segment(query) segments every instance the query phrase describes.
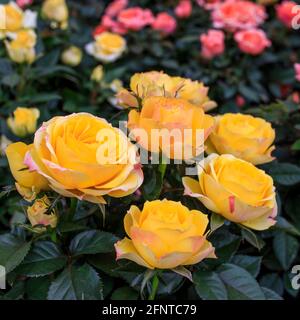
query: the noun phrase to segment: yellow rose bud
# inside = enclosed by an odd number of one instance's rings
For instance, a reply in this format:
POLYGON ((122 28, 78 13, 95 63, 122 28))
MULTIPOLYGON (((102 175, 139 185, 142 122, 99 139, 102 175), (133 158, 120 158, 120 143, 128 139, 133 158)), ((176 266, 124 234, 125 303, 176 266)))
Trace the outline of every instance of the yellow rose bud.
POLYGON ((51 204, 51 203, 46 195, 43 198, 35 200, 34 204, 30 207, 27 210, 27 215, 30 222, 32 226, 41 225, 48 226, 52 226, 50 227, 55 228, 57 225, 57 216, 54 212, 50 213, 46 212, 48 211, 51 204))
POLYGON ((81 49, 75 46, 71 46, 71 47, 65 50, 64 51, 62 54, 62 62, 67 65, 74 67, 78 66, 81 63, 83 54, 82 53, 81 49))
POLYGON ((34 108, 23 108, 19 107, 14 111, 13 116, 8 118, 7 123, 9 127, 15 135, 20 137, 24 137, 31 134, 35 132, 37 127, 37 119, 38 121, 40 115, 40 111, 38 109, 34 108))
POLYGON ((138 106, 138 102, 137 98, 133 95, 127 90, 123 88, 116 94, 116 98, 118 102, 118 106, 119 105, 124 108, 137 108, 138 106))
POLYGON ((36 43, 36 33, 32 30, 23 30, 10 35, 12 39, 11 41, 5 41, 5 45, 9 56, 11 60, 17 63, 26 63, 30 64, 33 63, 36 57, 35 47, 36 43))
POLYGON ((265 230, 272 226, 276 223, 275 218, 277 214, 277 208, 275 196, 275 190, 272 178, 263 171, 257 168, 252 164, 231 155, 221 155, 211 154, 205 161, 204 166, 198 166, 198 181, 188 177, 183 177, 183 183, 185 187, 185 194, 199 199, 207 208, 231 221, 235 222, 256 230, 265 230))
POLYGON ((141 112, 137 110, 131 110, 129 114, 128 125, 131 135, 143 148, 156 153, 161 151, 167 158, 176 159, 190 159, 198 155, 203 152, 203 145, 205 140, 213 128, 214 124, 214 118, 205 114, 202 108, 196 106, 183 99, 160 97, 150 97, 143 100, 143 106, 141 112))
POLYGON ((103 78, 104 73, 103 68, 103 66, 101 65, 99 65, 93 69, 91 76, 91 80, 95 82, 100 83, 103 78))
POLYGON ((191 265, 199 262, 206 258, 215 258, 214 249, 209 241, 207 241, 205 232, 208 224, 208 219, 206 215, 197 210, 190 210, 179 202, 170 201, 165 199, 145 203, 142 212, 137 206, 132 206, 124 218, 124 224, 125 230, 130 239, 125 238, 115 244, 117 255, 117 259, 128 259, 148 268, 171 269, 175 268, 181 265, 191 265))
POLYGON ((108 32, 104 32, 95 37, 95 42, 90 43, 86 45, 86 49, 87 53, 93 56, 97 59, 101 61, 106 63, 108 62, 112 62, 118 59, 122 55, 126 48, 126 42, 124 38, 120 35, 108 32))
POLYGON ((69 11, 65 0, 45 0, 42 6, 42 16, 46 19, 50 20, 52 23, 53 28, 57 28, 66 29, 68 26, 69 11))
POLYGON ((148 97, 155 96, 172 97, 181 98, 199 107, 202 107, 206 111, 216 107, 216 103, 210 100, 208 96, 208 88, 203 85, 203 83, 197 81, 193 81, 189 79, 178 77, 172 77, 162 72, 152 71, 151 72, 139 73, 135 74, 131 79, 130 86, 131 91, 136 95, 143 99, 148 97))
POLYGON ((72 197, 96 203, 105 203, 103 196, 122 197, 131 194, 139 188, 143 181, 143 173, 140 166, 136 148, 121 130, 113 127, 105 120, 86 113, 80 113, 63 117, 63 116, 56 117, 45 123, 35 134, 34 145, 28 156, 28 163, 47 179, 51 188, 58 193, 67 197, 72 197))
POLYGON ((242 159, 250 162, 256 165, 266 163, 275 159, 271 156, 271 152, 276 148, 272 145, 275 138, 275 132, 270 123, 260 118, 254 117, 250 115, 238 114, 229 114, 231 113, 215 117, 216 125, 207 142, 207 153, 230 154, 242 159))
POLYGON ((27 145, 21 142, 17 142, 9 145, 6 150, 6 156, 7 156, 11 172, 17 182, 16 181, 16 186, 19 193, 28 201, 33 201, 38 193, 42 190, 48 190, 48 183, 46 179, 33 170, 29 170, 28 165, 26 162, 26 157, 33 145, 27 145))

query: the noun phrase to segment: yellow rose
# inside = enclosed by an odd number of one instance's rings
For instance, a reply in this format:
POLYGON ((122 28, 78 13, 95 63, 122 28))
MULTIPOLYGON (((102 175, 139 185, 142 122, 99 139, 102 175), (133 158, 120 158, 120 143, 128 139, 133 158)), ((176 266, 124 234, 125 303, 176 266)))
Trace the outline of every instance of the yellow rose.
POLYGON ((152 152, 162 152, 167 158, 176 159, 190 159, 198 155, 203 152, 203 143, 213 128, 214 122, 213 117, 205 114, 202 108, 199 108, 183 99, 160 97, 150 97, 143 100, 143 106, 140 113, 135 109, 129 112, 128 127, 131 132, 131 136, 144 148, 152 152))
POLYGON ((48 210, 51 204, 47 196, 44 196, 43 198, 35 200, 34 204, 30 207, 27 210, 27 215, 30 222, 32 226, 41 225, 48 226, 52 226, 50 227, 55 228, 57 225, 57 216, 55 212, 47 213, 48 210))
POLYGON ((93 69, 91 76, 91 80, 95 82, 100 83, 102 79, 104 74, 103 67, 102 65, 99 65, 93 69))
POLYGON ((263 171, 257 168, 252 164, 231 155, 220 155, 213 154, 206 158, 203 167, 199 165, 198 170, 198 181, 188 177, 183 177, 183 183, 185 187, 185 194, 197 198, 209 209, 223 216, 227 219, 253 229, 258 230, 265 230, 272 226, 276 223, 275 218, 277 214, 277 208, 275 196, 275 190, 272 178, 263 171))
POLYGON ((20 30, 23 26, 23 11, 13 2, 5 5, 4 4, 5 14, 5 24, 6 26, 5 31, 12 32, 14 32, 20 30))
MULTIPOLYGON (((152 71, 151 72, 137 73, 131 77, 130 86, 131 93, 127 91, 127 95, 132 95, 140 97, 142 99, 153 96, 157 96, 182 98, 195 105, 202 108, 206 111, 216 107, 216 103, 208 98, 208 88, 203 85, 203 83, 180 77, 172 77, 162 72, 152 71)), ((123 93, 123 100, 127 100, 124 97, 124 90, 123 93)), ((138 105, 138 101, 136 99, 136 106, 138 105)))
POLYGON ((68 23, 69 13, 67 5, 65 0, 45 0, 42 6, 42 16, 47 19, 51 20, 53 28, 58 28, 65 29, 68 27, 68 23))
POLYGON ((11 172, 17 182, 16 183, 16 187, 18 191, 24 199, 30 202, 34 200, 37 194, 42 190, 48 190, 48 183, 46 179, 40 175, 35 171, 30 171, 26 162, 26 158, 33 145, 27 145, 21 142, 17 142, 9 145, 6 149, 6 156, 7 156, 11 172))
POLYGON ((131 239, 125 238, 115 244, 117 259, 128 259, 148 268, 171 269, 175 268, 181 265, 191 265, 199 262, 206 258, 215 258, 214 249, 209 241, 207 241, 205 233, 208 223, 208 219, 206 215, 199 211, 195 210, 190 210, 179 202, 170 201, 166 200, 157 200, 150 202, 146 202, 142 211, 136 206, 131 207, 124 219, 124 225, 126 233, 131 239))
POLYGON ((254 117, 250 115, 238 114, 229 114, 231 113, 215 117, 216 121, 216 125, 207 142, 207 153, 232 154, 237 157, 250 162, 256 165, 266 163, 275 159, 271 156, 271 152, 276 148, 272 145, 275 138, 275 131, 272 129, 271 124, 260 118, 254 117))
POLYGON ((13 112, 13 117, 9 117, 7 120, 7 123, 9 127, 15 135, 20 137, 24 137, 31 134, 35 132, 37 127, 37 120, 38 120, 40 116, 40 112, 38 109, 34 108, 23 108, 19 107, 13 112))
POLYGON ((62 56, 62 62, 67 65, 74 67, 79 65, 80 64, 82 59, 82 54, 83 56, 81 49, 75 46, 72 46, 67 49, 63 51, 62 56))
POLYGON ((11 60, 17 63, 29 63, 29 64, 33 63, 36 57, 35 49, 36 41, 36 33, 32 30, 23 30, 10 35, 13 39, 10 41, 5 41, 6 48, 9 56, 11 60))
POLYGON ((103 62, 112 62, 118 59, 122 55, 126 48, 126 42, 124 38, 117 34, 112 33, 108 32, 104 32, 95 37, 95 42, 90 43, 86 45, 86 51, 97 59, 103 62))
POLYGON ((139 188, 143 181, 143 175, 135 147, 121 130, 113 127, 105 120, 86 113, 81 113, 64 116, 56 117, 45 123, 35 134, 34 147, 30 152, 28 163, 49 181, 49 185, 53 190, 66 197, 74 197, 96 203, 105 203, 103 196, 122 197, 131 194, 139 188))

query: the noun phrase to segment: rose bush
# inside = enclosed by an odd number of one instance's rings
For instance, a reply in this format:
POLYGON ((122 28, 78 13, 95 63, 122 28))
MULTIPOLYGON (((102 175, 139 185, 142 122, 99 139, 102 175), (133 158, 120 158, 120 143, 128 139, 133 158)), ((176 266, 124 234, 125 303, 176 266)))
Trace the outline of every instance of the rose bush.
POLYGON ((253 300, 296 299, 299 291, 292 286, 293 266, 299 264, 300 230, 300 161, 300 65, 298 16, 294 8, 300 1, 204 0, 141 1, 133 0, 50 0, 16 1, 0 0, 0 10, 6 14, 6 24, 0 23, 0 263, 7 270, 7 290, 0 290, 0 299, 48 300, 154 299, 253 300), (154 128, 161 135, 151 141, 151 133, 154 128), (190 141, 183 137, 187 129, 191 132, 190 141), (189 158, 183 155, 186 150, 191 151, 189 158))

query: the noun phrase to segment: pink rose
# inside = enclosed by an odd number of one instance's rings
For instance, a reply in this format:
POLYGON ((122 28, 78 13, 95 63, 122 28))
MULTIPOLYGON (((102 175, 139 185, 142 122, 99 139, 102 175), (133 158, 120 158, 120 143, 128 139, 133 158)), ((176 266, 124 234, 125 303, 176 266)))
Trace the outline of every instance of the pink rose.
POLYGON ((128 0, 114 0, 108 5, 105 11, 105 15, 107 15, 111 17, 113 17, 117 16, 119 12, 126 8, 128 4, 128 0))
POLYGON ((174 32, 177 26, 177 23, 174 17, 165 12, 162 12, 157 15, 155 19, 151 25, 154 30, 156 30, 160 31, 165 34, 170 34, 174 32))
POLYGON ((143 9, 139 7, 133 7, 121 11, 118 15, 117 19, 119 23, 123 25, 123 27, 129 30, 133 30, 136 31, 140 30, 146 26, 151 24, 154 20, 154 18, 152 12, 148 9, 143 9))
POLYGON ((276 6, 276 13, 279 20, 285 25, 290 28, 292 27, 292 22, 293 18, 299 13, 297 11, 293 12, 293 8, 298 4, 292 1, 285 1, 276 6))
POLYGON ((295 73, 295 77, 297 81, 300 81, 300 63, 295 63, 294 66, 295 73))
POLYGON ((16 0, 17 5, 21 8, 23 8, 23 7, 31 5, 33 2, 33 0, 16 0))
POLYGON ((225 2, 215 7, 212 12, 212 16, 213 24, 215 28, 223 28, 229 31, 233 32, 239 30, 243 30, 257 27, 258 26, 263 23, 267 16, 266 13, 265 8, 262 6, 249 1, 243 0, 226 0, 225 2))
POLYGON ((192 4, 190 0, 180 0, 179 4, 177 5, 175 9, 175 13, 178 18, 186 18, 190 16, 192 12, 192 4))
POLYGON ((263 31, 259 29, 249 29, 251 30, 246 30, 240 31, 235 33, 234 38, 238 45, 241 51, 252 55, 257 55, 263 52, 267 47, 271 46, 271 42, 270 41, 267 37, 264 31, 263 31))
POLYGON ((224 35, 223 31, 217 30, 209 30, 206 34, 202 34, 200 37, 200 41, 202 46, 202 50, 201 52, 202 56, 208 59, 210 59, 214 57, 215 56, 222 54, 224 51, 224 35))

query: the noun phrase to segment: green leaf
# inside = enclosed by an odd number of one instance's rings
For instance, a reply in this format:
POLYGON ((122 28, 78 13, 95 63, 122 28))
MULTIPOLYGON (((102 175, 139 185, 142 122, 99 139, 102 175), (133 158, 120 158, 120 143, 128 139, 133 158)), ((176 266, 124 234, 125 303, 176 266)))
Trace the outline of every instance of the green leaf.
POLYGON ((216 272, 204 271, 199 270, 193 273, 193 279, 196 291, 200 298, 206 300, 227 300, 228 298, 227 291, 225 286, 223 282, 219 276, 216 272))
POLYGON ((60 100, 61 98, 62 97, 58 94, 54 93, 42 93, 36 94, 36 93, 33 95, 25 95, 20 98, 19 101, 25 103, 37 104, 40 103, 46 103, 53 100, 60 100))
POLYGON ((161 192, 164 178, 167 167, 167 165, 163 163, 158 165, 153 165, 149 167, 144 171, 145 175, 144 184, 142 185, 143 195, 145 199, 150 201, 158 198, 161 192))
POLYGON ((228 295, 228 300, 266 300, 263 292, 256 280, 252 276, 249 272, 242 268, 232 264, 228 263, 222 265, 218 270, 218 274, 221 279, 224 283, 227 289, 228 295))
POLYGON ((31 242, 25 242, 25 241, 10 234, 0 235, 0 265, 5 267, 7 273, 8 273, 15 269, 23 260, 28 253, 31 246, 31 242))
POLYGON ((291 147, 292 150, 295 151, 299 151, 300 149, 300 139, 297 139, 299 140, 295 141, 291 147))
POLYGON ((275 292, 272 290, 268 288, 262 287, 261 288, 265 296, 266 300, 283 300, 283 298, 275 292))
POLYGON ((102 299, 102 284, 100 278, 96 272, 92 267, 86 264, 82 266, 73 266, 66 269, 53 281, 50 287, 48 294, 48 300, 98 300, 102 299))
POLYGON ((107 232, 95 230, 91 230, 80 233, 72 239, 70 246, 70 250, 73 255, 89 254, 106 253, 114 251, 114 245, 118 239, 112 234, 107 232))
POLYGON ((299 243, 296 238, 284 232, 278 232, 275 236, 273 240, 273 247, 274 253, 281 265, 284 270, 288 270, 295 259, 296 259, 299 248, 299 243))
POLYGON ((0 295, 0 300, 19 300, 23 298, 24 294, 24 290, 25 286, 24 285, 24 281, 19 281, 13 284, 15 285, 3 296, 1 297, 0 295))
POLYGON ((26 257, 22 263, 16 270, 17 273, 31 277, 44 276, 52 273, 63 268, 66 264, 67 258, 53 242, 45 241, 40 241, 35 243, 29 253, 26 257))
POLYGON ((262 257, 251 256, 243 255, 235 255, 232 259, 231 261, 232 263, 241 267, 248 271, 252 276, 256 278, 259 273, 261 265, 262 259, 262 257))
POLYGON ((259 282, 261 287, 265 287, 271 290, 276 292, 277 294, 282 295, 284 290, 283 283, 283 282, 279 274, 275 273, 268 273, 261 278, 259 282))
POLYGON ((37 278, 31 278, 27 281, 26 282, 25 288, 27 296, 29 300, 46 300, 49 289, 51 282, 50 278, 48 277, 41 277, 37 278))
POLYGON ((278 229, 286 232, 292 234, 290 235, 300 236, 300 232, 294 225, 289 222, 284 218, 280 216, 279 216, 276 218, 277 222, 274 227, 276 229, 278 229))
POLYGON ((219 228, 225 223, 225 219, 220 215, 215 213, 212 213, 210 220, 210 229, 211 233, 218 229, 219 228))
POLYGON ((241 233, 244 239, 259 250, 259 251, 264 247, 265 243, 262 239, 251 230, 242 226, 241 227, 241 233))
POLYGON ((122 287, 117 289, 112 293, 111 300, 137 300, 139 296, 138 292, 133 289, 129 287, 122 287))
POLYGON ((16 87, 19 83, 20 82, 20 78, 18 74, 14 73, 13 74, 9 74, 2 77, 1 82, 2 84, 7 86, 11 88, 12 88, 16 87))
POLYGON ((300 167, 293 164, 287 163, 274 163, 269 170, 269 174, 273 177, 274 181, 282 185, 287 186, 291 186, 296 184, 300 182, 300 167))

